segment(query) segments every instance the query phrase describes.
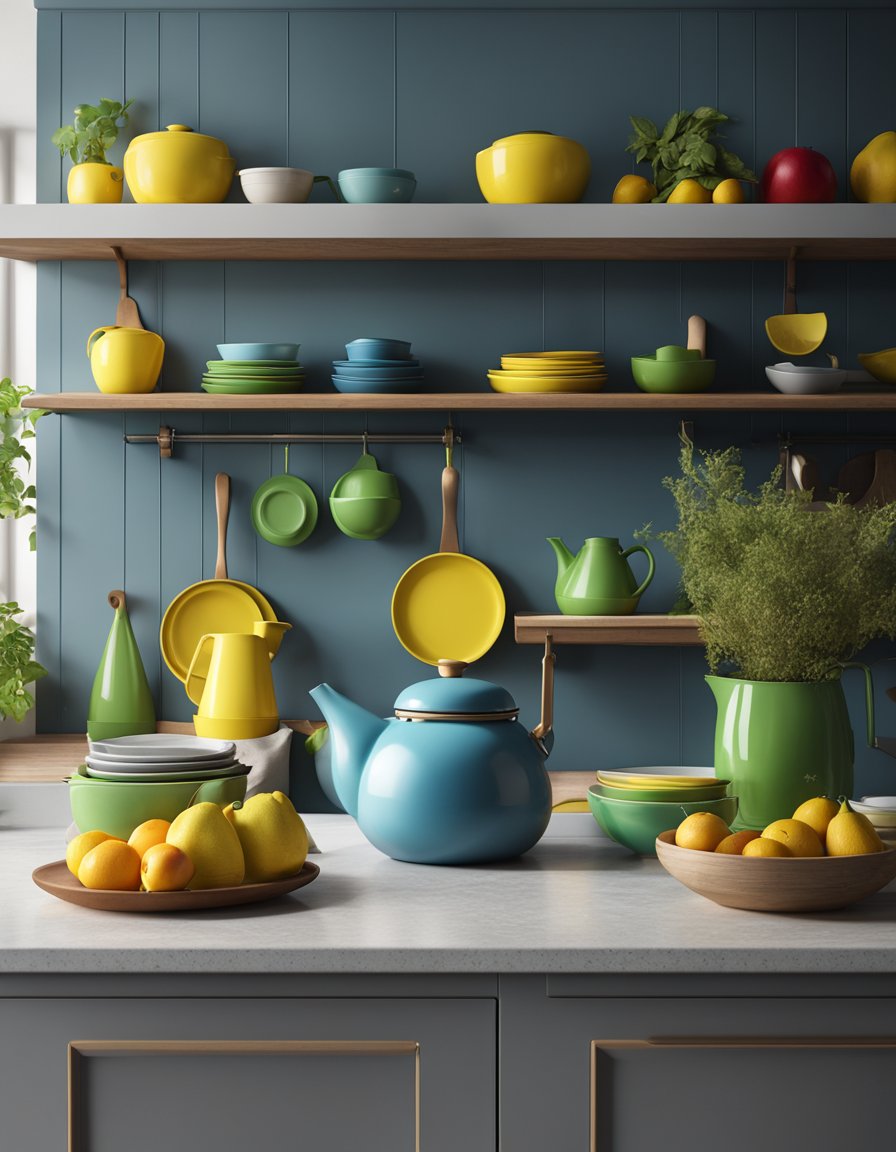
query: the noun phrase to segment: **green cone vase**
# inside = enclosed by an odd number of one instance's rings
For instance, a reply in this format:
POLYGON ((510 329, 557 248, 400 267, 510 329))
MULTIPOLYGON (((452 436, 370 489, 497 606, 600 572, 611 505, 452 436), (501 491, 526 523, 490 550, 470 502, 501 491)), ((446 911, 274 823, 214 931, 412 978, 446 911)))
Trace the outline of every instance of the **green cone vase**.
MULTIPOLYGON (((789 817, 804 800, 823 795, 833 797, 853 795, 854 738, 840 678, 816 682, 765 682, 707 675, 706 680, 717 701, 714 762, 717 777, 730 779, 729 793, 739 796, 738 813, 732 829, 761 829, 774 820, 789 817)), ((866 668, 866 706, 868 710, 869 742, 873 742, 873 702, 870 673, 866 668)))
POLYGON ((124 591, 112 591, 107 599, 116 612, 95 677, 88 707, 87 732, 91 740, 107 739, 156 731, 156 721, 154 704, 140 654, 127 611, 124 591))

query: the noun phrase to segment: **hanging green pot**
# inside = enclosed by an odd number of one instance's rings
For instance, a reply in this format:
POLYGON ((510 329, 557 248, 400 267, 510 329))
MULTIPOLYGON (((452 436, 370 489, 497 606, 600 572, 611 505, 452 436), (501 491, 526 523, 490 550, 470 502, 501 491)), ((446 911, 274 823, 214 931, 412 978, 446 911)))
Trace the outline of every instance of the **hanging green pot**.
POLYGON ((87 733, 91 740, 107 739, 156 731, 156 719, 153 701, 143 664, 127 611, 125 593, 116 589, 108 595, 108 602, 116 612, 95 677, 88 707, 87 733))
MULTIPOLYGON (((789 817, 803 801, 817 796, 853 796, 854 739, 840 678, 816 682, 763 682, 707 675, 706 680, 717 701, 714 763, 717 777, 731 780, 729 793, 739 796, 738 812, 733 829, 761 829, 774 820, 789 817)), ((870 670, 862 664, 843 664, 865 671, 867 734, 869 746, 874 744, 873 689, 870 670)))

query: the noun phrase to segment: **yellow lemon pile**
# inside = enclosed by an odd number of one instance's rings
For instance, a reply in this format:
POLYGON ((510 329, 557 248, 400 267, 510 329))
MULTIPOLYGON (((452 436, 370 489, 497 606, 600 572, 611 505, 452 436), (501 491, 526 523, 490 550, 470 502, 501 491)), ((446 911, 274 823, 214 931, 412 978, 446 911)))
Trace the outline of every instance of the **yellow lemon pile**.
MULTIPOLYGON (((742 182, 734 178, 728 178, 720 181, 712 191, 706 188, 695 179, 686 177, 677 183, 667 198, 668 204, 744 204, 745 196, 742 182)), ((621 204, 636 204, 652 202, 657 195, 657 187, 645 177, 637 174, 627 174, 619 180, 612 194, 612 203, 621 204)))
POLYGON ((827 797, 816 797, 801 803, 791 817, 774 821, 761 830, 745 830, 733 833, 718 815, 705 812, 693 813, 685 818, 676 830, 675 842, 678 846, 696 850, 755 857, 806 858, 828 856, 861 855, 885 850, 886 846, 867 817, 852 810, 848 800, 844 798, 839 802, 827 797))
POLYGON ((310 841, 303 821, 284 792, 259 793, 244 802, 235 802, 224 809, 207 801, 188 807, 171 821, 151 818, 135 828, 127 842, 96 829, 78 834, 67 846, 66 863, 69 870, 86 888, 150 892, 207 889, 282 879, 299 873, 305 861, 310 841))

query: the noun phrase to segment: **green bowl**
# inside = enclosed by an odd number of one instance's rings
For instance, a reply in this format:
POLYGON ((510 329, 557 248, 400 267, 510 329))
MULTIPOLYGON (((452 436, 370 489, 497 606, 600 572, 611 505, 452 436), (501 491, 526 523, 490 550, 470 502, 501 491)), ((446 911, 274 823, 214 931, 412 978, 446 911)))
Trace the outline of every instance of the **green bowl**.
POLYGON ((683 799, 687 801, 706 801, 724 798, 727 794, 727 781, 718 784, 696 786, 692 788, 635 788, 611 786, 599 782, 591 786, 598 795, 626 801, 665 802, 678 802, 683 799))
POLYGON ((333 520, 342 533, 354 539, 371 540, 377 539, 389 531, 397 519, 401 508, 401 499, 384 497, 373 498, 363 497, 340 497, 330 496, 329 504, 333 520))
POLYGON ((643 391, 651 393, 689 393, 705 391, 712 384, 715 376, 716 361, 703 359, 669 360, 659 359, 655 356, 631 357, 632 373, 636 384, 643 391))
POLYGON ((654 802, 634 800, 622 800, 595 793, 596 784, 588 789, 588 800, 593 816, 603 831, 612 839, 640 855, 656 856, 655 841, 660 833, 677 827, 686 816, 696 812, 712 812, 719 816, 730 826, 738 811, 738 798, 733 796, 710 800, 692 800, 676 802, 654 802))

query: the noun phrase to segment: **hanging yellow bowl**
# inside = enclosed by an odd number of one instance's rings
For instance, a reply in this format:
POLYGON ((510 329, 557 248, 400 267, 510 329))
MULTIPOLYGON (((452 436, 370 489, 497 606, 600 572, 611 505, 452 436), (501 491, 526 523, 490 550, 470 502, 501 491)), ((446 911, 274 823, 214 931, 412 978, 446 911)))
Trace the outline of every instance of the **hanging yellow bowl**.
POLYGON ((798 313, 777 315, 768 318, 765 322, 765 329, 770 341, 776 349, 790 356, 804 356, 818 349, 827 334, 828 320, 824 312, 806 314, 798 313))

